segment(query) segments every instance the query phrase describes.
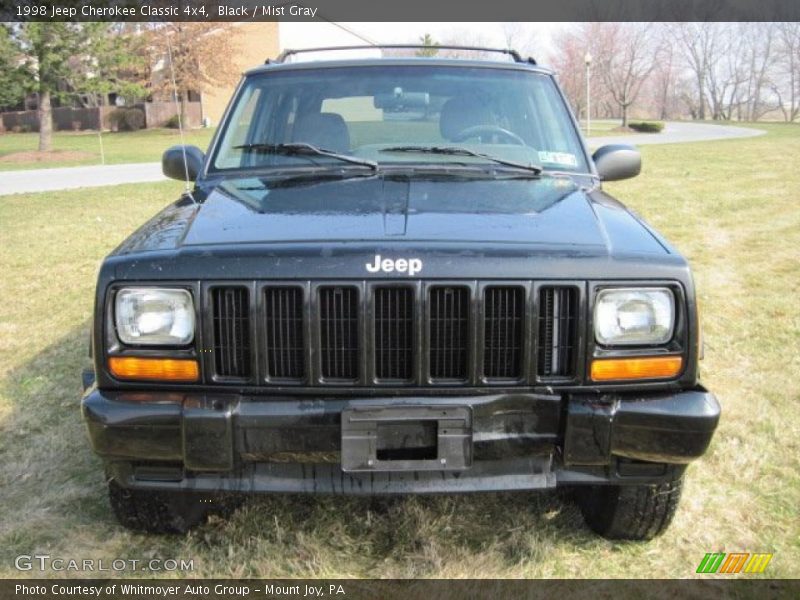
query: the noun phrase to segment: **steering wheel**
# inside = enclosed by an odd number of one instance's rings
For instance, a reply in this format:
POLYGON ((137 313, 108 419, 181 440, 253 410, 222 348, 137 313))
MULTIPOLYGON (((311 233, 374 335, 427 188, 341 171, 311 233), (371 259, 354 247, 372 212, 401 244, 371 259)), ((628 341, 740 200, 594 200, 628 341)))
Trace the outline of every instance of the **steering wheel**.
POLYGON ((494 139, 499 137, 503 138, 511 143, 519 145, 526 145, 523 139, 515 133, 499 126, 486 124, 469 127, 456 134, 452 139, 453 142, 462 142, 471 138, 481 138, 481 142, 484 136, 490 136, 494 139))

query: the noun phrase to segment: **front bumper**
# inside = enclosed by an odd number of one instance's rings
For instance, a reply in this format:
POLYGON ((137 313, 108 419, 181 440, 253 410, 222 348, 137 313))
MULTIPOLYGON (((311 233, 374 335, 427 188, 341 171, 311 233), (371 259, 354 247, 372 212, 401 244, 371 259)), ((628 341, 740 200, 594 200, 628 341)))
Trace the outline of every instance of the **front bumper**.
MULTIPOLYGON (((517 490, 546 488, 569 484, 626 484, 658 482, 678 477, 690 461, 704 454, 719 420, 720 408, 714 396, 701 388, 686 391, 639 394, 562 394, 505 393, 468 396, 348 397, 249 396, 230 393, 200 394, 101 391, 93 387, 83 396, 82 409, 94 450, 104 459, 110 476, 125 487, 230 492, 295 492, 372 494, 517 490), (343 417, 360 411, 379 416, 390 412, 392 423, 406 415, 413 419, 430 408, 465 415, 457 441, 464 444, 466 460, 456 466, 439 469, 430 462, 401 464, 363 461, 356 470, 342 469, 343 417), (400 465, 402 470, 385 470, 388 465, 400 465)), ((365 449, 374 441, 374 432, 359 441, 365 449)), ((361 448, 346 441, 344 448, 361 448)))

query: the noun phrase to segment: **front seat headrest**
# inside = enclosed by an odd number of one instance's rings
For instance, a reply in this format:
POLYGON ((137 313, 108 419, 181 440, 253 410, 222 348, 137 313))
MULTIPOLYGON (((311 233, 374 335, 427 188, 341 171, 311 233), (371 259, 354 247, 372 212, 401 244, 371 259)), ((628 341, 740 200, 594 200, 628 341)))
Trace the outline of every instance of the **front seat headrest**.
POLYGON ((314 113, 300 116, 295 123, 293 130, 293 142, 304 142, 325 149, 340 153, 350 152, 350 135, 346 124, 342 116, 336 113, 314 113))

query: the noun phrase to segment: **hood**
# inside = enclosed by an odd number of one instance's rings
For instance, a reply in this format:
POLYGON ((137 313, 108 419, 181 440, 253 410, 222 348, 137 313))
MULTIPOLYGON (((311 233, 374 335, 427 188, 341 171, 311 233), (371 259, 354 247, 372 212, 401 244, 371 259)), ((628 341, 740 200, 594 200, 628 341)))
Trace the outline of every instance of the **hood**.
POLYGON ((118 249, 118 253, 233 244, 340 243, 449 242, 466 246, 477 244, 491 245, 520 244, 602 254, 664 253, 669 251, 633 214, 601 192, 589 192, 567 177, 546 176, 539 179, 480 180, 470 179, 391 179, 375 176, 340 180, 269 180, 258 178, 228 179, 212 187, 198 206, 184 199, 158 215, 118 249))

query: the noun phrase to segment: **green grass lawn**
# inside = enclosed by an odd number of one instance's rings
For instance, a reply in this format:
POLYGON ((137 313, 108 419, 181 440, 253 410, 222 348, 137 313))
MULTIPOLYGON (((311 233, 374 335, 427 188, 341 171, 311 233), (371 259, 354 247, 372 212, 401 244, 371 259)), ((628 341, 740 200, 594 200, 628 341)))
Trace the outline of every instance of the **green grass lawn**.
MULTIPOLYGON (((33 152, 38 149, 38 133, 8 133, 0 135, 0 170, 60 167, 101 164, 100 137, 97 132, 55 132, 53 136, 53 154, 40 160, 33 160, 27 156, 19 157, 24 160, 16 160, 13 154, 33 152)), ((102 140, 106 164, 153 162, 159 162, 163 151, 171 145, 182 143, 179 132, 174 129, 149 129, 135 132, 103 132, 102 140)), ((205 151, 214 132, 213 128, 187 130, 184 134, 186 143, 197 145, 205 151)))
POLYGON ((757 125, 769 134, 749 139, 642 148, 644 167, 641 177, 607 187, 653 224, 692 261, 702 306, 706 348, 702 370, 705 383, 718 395, 724 412, 709 453, 688 469, 684 496, 672 527, 651 543, 613 543, 594 536, 583 524, 576 507, 554 492, 406 498, 379 502, 354 498, 279 496, 250 501, 228 521, 214 520, 184 537, 132 534, 116 524, 107 503, 100 462, 91 453, 79 411, 80 369, 88 363, 87 346, 96 270, 101 257, 181 190, 176 182, 0 197, 0 370, 0 577, 20 576, 13 568, 13 556, 35 553, 97 559, 158 557, 194 559, 194 577, 692 577, 705 552, 774 552, 765 576, 796 577, 800 574, 800 322, 796 303, 800 292, 800 170, 790 156, 800 156, 800 125, 757 125))

